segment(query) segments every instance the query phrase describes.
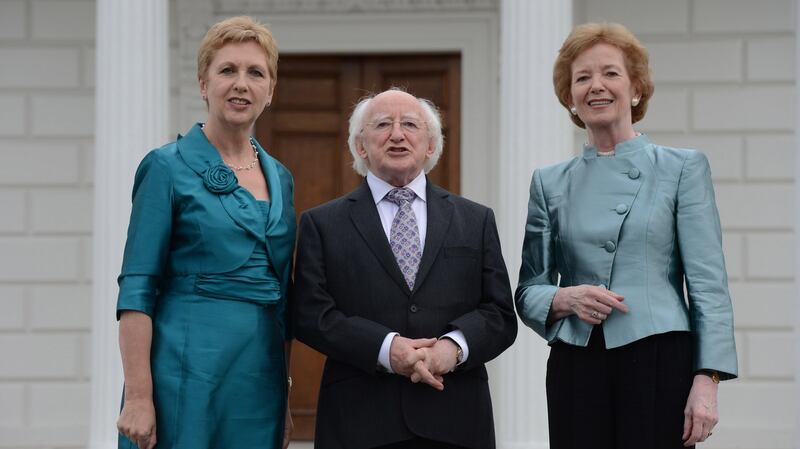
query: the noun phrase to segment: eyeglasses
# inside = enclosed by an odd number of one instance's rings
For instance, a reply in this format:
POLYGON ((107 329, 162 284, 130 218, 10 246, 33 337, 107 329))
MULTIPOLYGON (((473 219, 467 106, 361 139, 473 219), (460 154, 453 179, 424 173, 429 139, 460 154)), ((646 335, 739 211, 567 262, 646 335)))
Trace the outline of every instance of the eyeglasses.
POLYGON ((365 127, 371 131, 378 133, 388 132, 393 129, 395 123, 399 122, 400 126, 403 131, 411 134, 415 134, 421 131, 426 124, 423 122, 415 119, 405 118, 397 120, 393 120, 386 118, 367 123, 365 127))

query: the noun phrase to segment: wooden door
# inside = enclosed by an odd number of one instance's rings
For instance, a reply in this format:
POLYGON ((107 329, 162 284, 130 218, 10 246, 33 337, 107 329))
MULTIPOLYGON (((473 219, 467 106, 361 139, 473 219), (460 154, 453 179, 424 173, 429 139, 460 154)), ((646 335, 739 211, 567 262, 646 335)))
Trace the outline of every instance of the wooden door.
MULTIPOLYGON (((456 54, 427 54, 421 55, 330 56, 298 55, 280 56, 278 82, 271 107, 264 112, 256 124, 256 136, 268 152, 282 162, 292 172, 295 182, 295 201, 298 217, 305 210, 340 196, 354 189, 363 179, 352 170, 352 159, 347 146, 349 116, 359 99, 369 93, 381 91, 393 86, 403 87, 416 96, 429 99, 438 106, 442 115, 445 148, 437 167, 429 173, 429 178, 435 183, 455 193, 459 193, 460 85, 460 56, 456 54)), ((325 357, 296 340, 293 345, 291 367, 294 383, 290 399, 295 427, 294 440, 313 440, 316 404, 325 357)))

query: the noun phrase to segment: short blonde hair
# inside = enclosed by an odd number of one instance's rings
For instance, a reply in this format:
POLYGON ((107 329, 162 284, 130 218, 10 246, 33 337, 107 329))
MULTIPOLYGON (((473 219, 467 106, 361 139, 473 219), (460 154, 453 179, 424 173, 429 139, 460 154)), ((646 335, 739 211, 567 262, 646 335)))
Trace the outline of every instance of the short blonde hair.
POLYGON ((264 51, 267 57, 267 65, 272 85, 276 84, 277 76, 278 48, 277 44, 269 30, 262 24, 248 16, 239 16, 226 19, 215 24, 208 30, 199 47, 197 57, 197 76, 205 81, 208 69, 217 51, 228 43, 239 43, 252 41, 258 44, 264 51))
MULTIPOLYGON (((613 23, 586 23, 575 27, 562 45, 554 65, 553 74, 553 80, 555 91, 560 103, 569 110, 571 102, 572 64, 581 53, 598 44, 603 43, 611 45, 620 49, 624 55, 625 65, 633 87, 640 95, 639 104, 631 110, 632 124, 640 121, 646 114, 649 99, 653 96, 654 86, 651 76, 648 53, 646 49, 636 37, 624 25, 613 23)), ((570 113, 570 117, 577 126, 585 128, 583 121, 576 115, 570 113)))

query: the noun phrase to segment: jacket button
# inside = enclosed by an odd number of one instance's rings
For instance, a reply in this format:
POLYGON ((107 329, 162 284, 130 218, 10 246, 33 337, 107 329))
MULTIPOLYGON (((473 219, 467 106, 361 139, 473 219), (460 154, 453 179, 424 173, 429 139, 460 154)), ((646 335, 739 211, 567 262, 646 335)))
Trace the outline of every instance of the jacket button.
POLYGON ((628 173, 629 178, 634 180, 639 178, 640 174, 640 170, 634 167, 628 173))
POLYGON ((612 241, 607 241, 604 246, 604 247, 607 252, 611 253, 615 251, 616 247, 615 243, 612 241))
POLYGON ((412 304, 409 309, 412 313, 416 313, 418 310, 418 308, 416 304, 412 304))
POLYGON ((626 213, 628 210, 628 206, 625 204, 619 204, 616 208, 616 213, 621 215, 626 213))

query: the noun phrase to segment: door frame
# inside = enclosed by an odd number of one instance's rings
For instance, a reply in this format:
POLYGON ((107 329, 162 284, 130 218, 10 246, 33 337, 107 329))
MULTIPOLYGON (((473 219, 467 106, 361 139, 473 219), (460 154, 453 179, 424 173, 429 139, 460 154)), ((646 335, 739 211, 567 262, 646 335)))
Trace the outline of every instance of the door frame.
MULTIPOLYGON (((496 158, 499 100, 499 20, 497 12, 463 13, 446 13, 338 14, 287 14, 261 15, 255 16, 270 28, 277 41, 281 54, 328 53, 392 53, 457 51, 461 53, 461 110, 460 187, 461 195, 491 207, 497 207, 497 163, 496 158)), ((228 16, 219 15, 217 21, 228 16)), ((278 80, 280 83, 280 64, 278 80)))

